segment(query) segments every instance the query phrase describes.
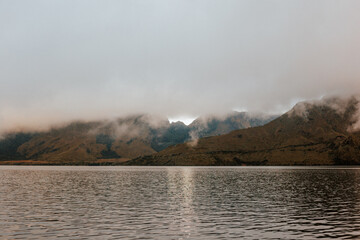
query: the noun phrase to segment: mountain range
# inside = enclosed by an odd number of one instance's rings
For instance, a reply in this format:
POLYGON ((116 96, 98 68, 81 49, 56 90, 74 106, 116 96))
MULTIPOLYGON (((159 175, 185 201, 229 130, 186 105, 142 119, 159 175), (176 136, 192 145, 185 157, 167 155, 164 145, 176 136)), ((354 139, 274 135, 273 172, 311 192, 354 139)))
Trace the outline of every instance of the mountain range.
POLYGON ((264 125, 278 116, 274 115, 252 114, 241 112, 233 112, 223 116, 204 116, 197 119, 188 126, 181 122, 170 123, 167 119, 163 119, 148 115, 138 115, 121 118, 114 120, 87 122, 73 122, 63 127, 53 128, 47 131, 41 132, 23 132, 9 133, 2 137, 0 141, 0 164, 58 164, 79 165, 120 164, 135 158, 156 153, 176 144, 195 141, 199 138, 224 134, 234 130, 264 125))
POLYGON ((225 135, 203 138, 193 144, 186 143, 169 147, 161 152, 131 160, 125 164, 132 165, 192 165, 221 166, 232 165, 347 165, 360 164, 360 132, 358 128, 359 124, 359 101, 357 97, 348 98, 328 98, 318 101, 298 103, 293 109, 263 126, 256 127, 233 131, 225 135))
POLYGON ((199 117, 188 126, 181 122, 170 123, 167 119, 158 118, 148 115, 138 115, 114 120, 87 122, 74 122, 63 127, 58 127, 42 132, 22 132, 10 133, 2 137, 0 141, 0 164, 28 164, 91 165, 114 164, 132 165, 203 166, 258 165, 349 165, 360 164, 360 126, 359 97, 354 96, 345 98, 333 97, 315 101, 301 102, 297 104, 289 111, 281 116, 235 112, 222 116, 207 116, 199 117))

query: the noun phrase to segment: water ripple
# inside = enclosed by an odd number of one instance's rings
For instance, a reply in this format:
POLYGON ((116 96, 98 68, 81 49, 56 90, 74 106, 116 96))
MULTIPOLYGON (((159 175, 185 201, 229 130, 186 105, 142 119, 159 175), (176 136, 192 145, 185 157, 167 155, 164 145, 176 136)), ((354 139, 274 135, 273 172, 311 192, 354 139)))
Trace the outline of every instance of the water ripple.
POLYGON ((360 169, 334 168, 196 168, 186 167, 182 168, 126 167, 0 167, 0 239, 7 239, 142 239, 311 239, 318 238, 357 239, 360 235, 360 169))

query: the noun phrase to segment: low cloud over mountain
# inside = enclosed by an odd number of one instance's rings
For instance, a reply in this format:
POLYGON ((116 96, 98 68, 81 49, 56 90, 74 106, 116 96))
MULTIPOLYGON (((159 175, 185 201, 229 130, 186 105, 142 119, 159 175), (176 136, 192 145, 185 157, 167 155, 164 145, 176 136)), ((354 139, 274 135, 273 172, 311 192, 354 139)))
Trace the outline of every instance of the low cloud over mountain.
POLYGON ((287 113, 263 126, 234 131, 225 135, 200 139, 195 147, 185 144, 173 146, 150 156, 138 158, 127 163, 131 165, 323 165, 360 164, 360 131, 356 128, 358 125, 359 97, 350 97, 348 98, 328 98, 320 101, 304 102, 298 104, 287 113))
POLYGON ((136 115, 114 120, 90 122, 74 122, 63 127, 54 128, 48 131, 31 133, 27 132, 18 132, 5 135, 0 142, 0 163, 22 163, 45 164, 109 164, 120 163, 136 157, 152 154, 162 150, 170 146, 189 141, 193 144, 193 132, 197 132, 198 136, 204 137, 224 134, 237 129, 245 128, 262 125, 274 119, 277 116, 253 115, 246 113, 237 113, 235 112, 221 117, 203 117, 196 120, 192 125, 187 126, 181 122, 171 123, 167 120, 149 115, 136 115))

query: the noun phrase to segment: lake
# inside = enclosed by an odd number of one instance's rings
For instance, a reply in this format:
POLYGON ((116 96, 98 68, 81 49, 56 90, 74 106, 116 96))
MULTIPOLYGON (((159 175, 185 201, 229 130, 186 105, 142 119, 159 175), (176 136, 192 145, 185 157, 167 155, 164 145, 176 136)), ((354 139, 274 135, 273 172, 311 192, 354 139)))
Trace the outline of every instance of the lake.
POLYGON ((196 239, 293 239, 336 238, 340 239, 359 238, 360 234, 360 168, 292 167, 142 167, 32 166, 0 166, 0 239, 7 239, 196 239))

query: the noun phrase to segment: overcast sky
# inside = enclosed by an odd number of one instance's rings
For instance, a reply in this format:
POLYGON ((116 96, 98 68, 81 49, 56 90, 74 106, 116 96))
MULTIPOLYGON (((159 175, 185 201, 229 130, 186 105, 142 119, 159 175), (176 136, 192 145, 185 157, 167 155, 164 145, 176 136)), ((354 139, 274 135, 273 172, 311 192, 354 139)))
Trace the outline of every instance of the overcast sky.
POLYGON ((285 111, 300 99, 311 99, 334 94, 350 94, 360 92, 360 1, 336 0, 299 1, 249 0, 115 0, 111 1, 103 0, 46 0, 40 1, 0 0, 0 128, 5 129, 22 126, 37 127, 74 119, 92 119, 114 117, 137 113, 153 113, 173 118, 223 112, 239 109, 270 112, 285 111))

